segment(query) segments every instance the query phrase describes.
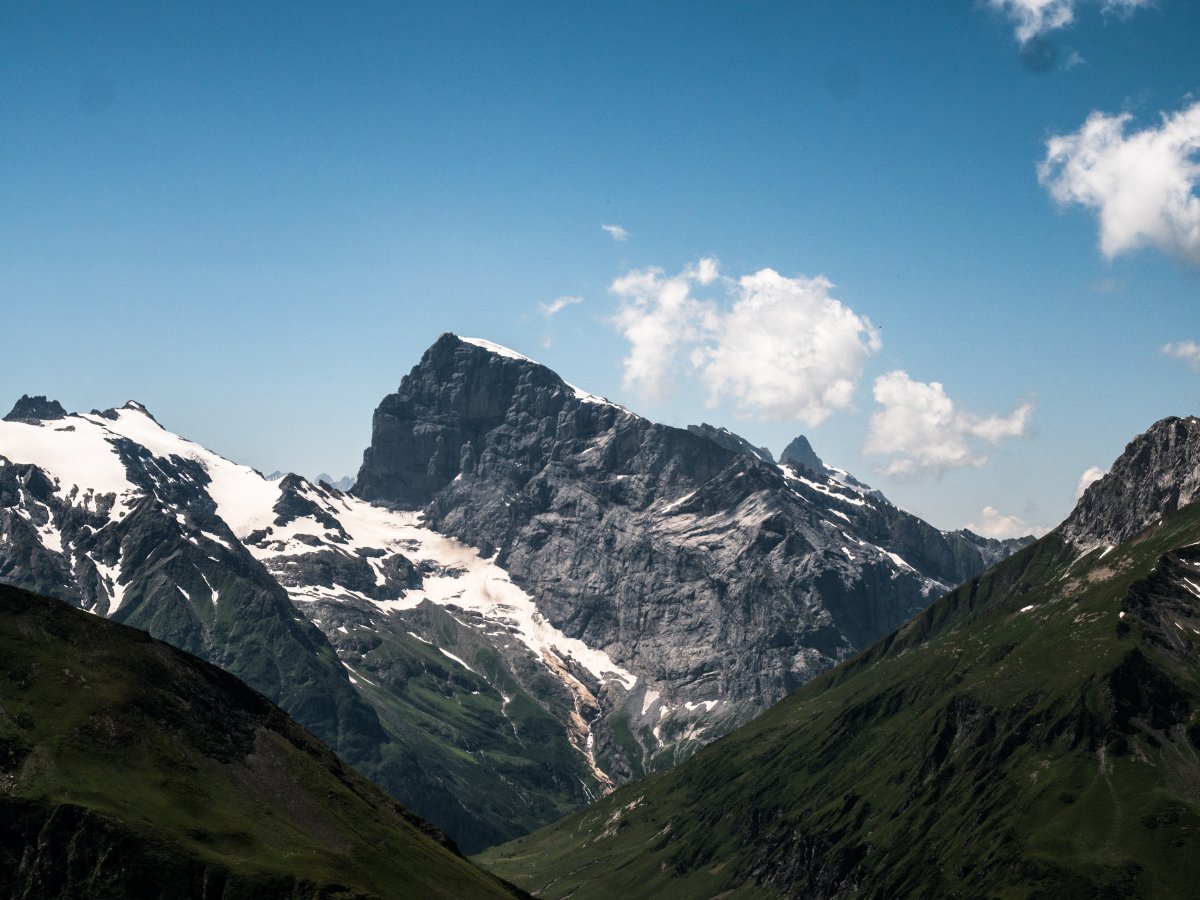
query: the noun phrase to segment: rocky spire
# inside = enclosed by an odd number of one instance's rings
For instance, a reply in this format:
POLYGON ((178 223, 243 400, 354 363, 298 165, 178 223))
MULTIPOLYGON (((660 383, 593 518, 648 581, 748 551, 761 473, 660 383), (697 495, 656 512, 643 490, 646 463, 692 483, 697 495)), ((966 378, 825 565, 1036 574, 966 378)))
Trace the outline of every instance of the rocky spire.
POLYGON ((67 412, 57 400, 49 400, 43 395, 32 396, 22 395, 8 415, 4 416, 4 421, 36 422, 40 421, 61 419, 67 416, 67 412))

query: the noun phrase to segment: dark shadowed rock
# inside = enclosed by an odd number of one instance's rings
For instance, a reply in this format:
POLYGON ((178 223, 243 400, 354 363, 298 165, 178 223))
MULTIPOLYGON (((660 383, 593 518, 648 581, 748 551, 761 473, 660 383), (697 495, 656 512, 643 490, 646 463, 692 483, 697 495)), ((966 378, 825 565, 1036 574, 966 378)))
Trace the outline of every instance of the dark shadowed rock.
POLYGON ((66 411, 57 400, 49 400, 43 395, 32 396, 22 395, 8 415, 4 416, 4 421, 15 421, 34 422, 61 419, 67 415, 66 411))

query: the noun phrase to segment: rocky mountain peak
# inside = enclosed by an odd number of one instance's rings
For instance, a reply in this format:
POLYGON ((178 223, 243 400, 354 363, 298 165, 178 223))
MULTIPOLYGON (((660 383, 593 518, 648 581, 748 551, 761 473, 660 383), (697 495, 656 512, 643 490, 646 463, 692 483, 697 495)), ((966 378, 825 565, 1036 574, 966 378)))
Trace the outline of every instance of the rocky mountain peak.
POLYGON ((1130 442, 1105 476, 1089 486, 1074 510, 1061 527, 1063 536, 1083 549, 1106 545, 1117 546, 1166 515, 1200 498, 1200 418, 1192 416, 1184 418, 1170 417, 1162 420, 1130 442))
POLYGON ((424 506, 468 468, 494 459, 500 466, 489 471, 497 482, 521 484, 543 467, 560 442, 587 438, 610 428, 615 420, 634 416, 622 407, 570 385, 545 366, 507 348, 482 340, 445 333, 427 350, 396 391, 384 399, 374 413, 372 445, 365 452, 354 493, 363 498, 409 508, 424 506))
POLYGON ((120 408, 124 410, 138 412, 150 418, 155 421, 157 421, 145 406, 145 405, 135 400, 129 400, 120 408))
POLYGON ((63 406, 56 400, 49 400, 43 395, 32 396, 23 394, 3 420, 13 422, 35 422, 61 419, 66 417, 67 413, 63 406))
POLYGON ((819 473, 823 471, 824 465, 822 461, 816 454, 808 440, 804 435, 799 435, 788 444, 781 455, 780 459, 781 463, 791 462, 805 467, 815 472, 819 473))

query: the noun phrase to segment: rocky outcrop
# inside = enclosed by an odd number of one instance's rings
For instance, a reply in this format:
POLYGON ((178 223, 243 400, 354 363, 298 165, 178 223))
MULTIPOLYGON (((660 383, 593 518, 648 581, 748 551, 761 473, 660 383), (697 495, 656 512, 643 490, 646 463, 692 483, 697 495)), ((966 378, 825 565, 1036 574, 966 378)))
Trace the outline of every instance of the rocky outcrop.
POLYGON ((8 414, 4 417, 3 421, 36 423, 37 422, 61 419, 67 415, 66 411, 57 400, 49 400, 43 395, 31 396, 23 394, 8 414))
POLYGON ((805 467, 811 471, 819 473, 824 470, 824 464, 812 448, 807 438, 802 434, 791 441, 781 454, 780 461, 786 463, 790 462, 805 467))
POLYGON ((1130 442, 1106 475, 1088 487, 1075 509, 1060 528, 1063 536, 1082 549, 1091 549, 1102 545, 1117 546, 1144 529, 1200 497, 1200 419, 1170 417, 1157 422, 1147 431, 1130 442))

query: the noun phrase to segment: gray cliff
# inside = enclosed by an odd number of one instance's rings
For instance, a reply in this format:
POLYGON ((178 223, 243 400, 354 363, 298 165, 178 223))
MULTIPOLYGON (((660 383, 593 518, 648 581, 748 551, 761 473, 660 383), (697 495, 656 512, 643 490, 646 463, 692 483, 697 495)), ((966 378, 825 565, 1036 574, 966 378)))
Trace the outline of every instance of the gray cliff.
POLYGON ((1197 499, 1200 494, 1200 419, 1170 417, 1159 421, 1129 444, 1104 477, 1089 485, 1073 512, 1060 527, 1062 535, 1081 548, 1089 549, 1102 545, 1118 546, 1145 528, 1197 499))
POLYGON ((790 690, 887 633, 946 590, 1022 544, 938 531, 837 470, 774 463, 741 439, 716 429, 687 431, 656 424, 568 385, 549 369, 501 348, 445 334, 375 412, 372 437, 354 492, 373 502, 424 511, 427 524, 490 553, 532 597, 551 624, 605 652, 640 678, 630 698, 608 697, 609 713, 628 716, 628 735, 615 726, 599 739, 625 743, 617 777, 670 762, 780 698, 790 690))

